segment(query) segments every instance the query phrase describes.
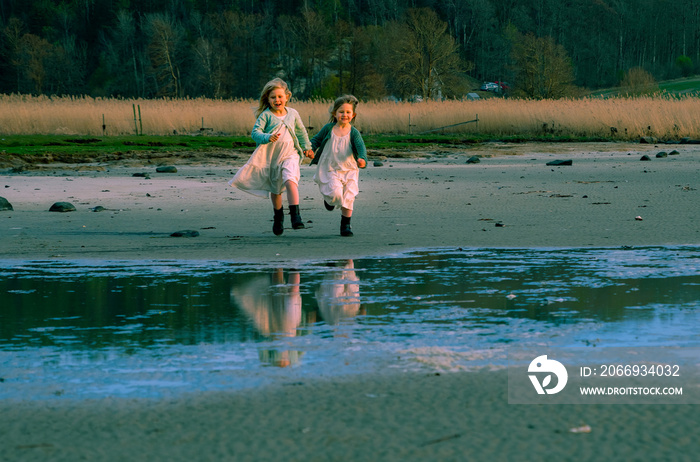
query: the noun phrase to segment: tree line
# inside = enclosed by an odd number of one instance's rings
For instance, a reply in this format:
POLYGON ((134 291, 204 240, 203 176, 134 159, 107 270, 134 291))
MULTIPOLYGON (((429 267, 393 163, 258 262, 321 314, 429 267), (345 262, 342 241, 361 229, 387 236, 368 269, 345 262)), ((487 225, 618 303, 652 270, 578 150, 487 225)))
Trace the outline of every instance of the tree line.
POLYGON ((581 87, 592 89, 618 85, 631 70, 642 71, 660 80, 694 74, 700 61, 700 0, 419 0, 35 0, 0 0, 0 93, 79 95, 122 97, 177 97, 256 98, 265 81, 276 75, 288 80, 297 98, 329 98, 348 91, 363 99, 460 97, 484 80, 508 81, 516 94, 535 98, 568 96, 581 87))

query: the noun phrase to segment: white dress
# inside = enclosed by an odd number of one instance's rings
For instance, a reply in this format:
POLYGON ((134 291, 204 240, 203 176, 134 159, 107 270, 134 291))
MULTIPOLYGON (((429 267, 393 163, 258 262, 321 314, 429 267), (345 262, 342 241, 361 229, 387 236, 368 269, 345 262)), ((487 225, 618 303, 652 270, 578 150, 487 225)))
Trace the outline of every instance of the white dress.
POLYGON ((352 210, 355 198, 359 191, 358 181, 359 177, 359 169, 353 155, 349 133, 343 136, 338 136, 331 131, 330 139, 326 144, 320 158, 314 180, 318 184, 321 193, 328 204, 352 210))
POLYGON ((361 306, 359 279, 354 270, 353 260, 349 260, 342 272, 333 272, 325 276, 315 293, 318 306, 321 316, 326 323, 330 325, 336 325, 340 324, 345 320, 353 318, 360 312, 361 306))
POLYGON ((284 185, 288 180, 298 185, 300 177, 300 167, 301 159, 295 148, 293 139, 285 125, 281 124, 279 132, 281 136, 277 141, 257 146, 255 150, 245 165, 239 169, 233 178, 229 181, 229 185, 260 197, 268 197, 269 193, 282 194, 285 189, 284 185))

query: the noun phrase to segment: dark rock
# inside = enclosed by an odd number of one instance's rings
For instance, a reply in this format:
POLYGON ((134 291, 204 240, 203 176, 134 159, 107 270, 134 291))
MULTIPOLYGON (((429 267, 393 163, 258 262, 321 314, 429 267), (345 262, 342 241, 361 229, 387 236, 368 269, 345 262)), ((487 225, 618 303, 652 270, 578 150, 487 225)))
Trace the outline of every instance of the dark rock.
POLYGON ((676 150, 674 150, 668 153, 669 156, 678 155, 680 154, 680 152, 676 150))
POLYGON ((653 144, 657 143, 657 139, 654 137, 648 136, 640 138, 640 143, 643 144, 653 144))
POLYGON ((573 164, 572 160, 568 159, 569 160, 557 160, 551 161, 546 164, 548 166, 570 166, 573 164))
POLYGON ((148 179, 150 179, 150 174, 148 173, 142 172, 138 172, 131 175, 134 177, 142 177, 148 179))
POLYGON ((656 154, 656 158, 666 158, 668 155, 668 153, 664 151, 662 151, 656 154))
POLYGON ((467 164, 471 164, 480 163, 480 159, 479 156, 471 156, 466 162, 467 164))
POLYGON ((4 197, 0 197, 0 211, 12 211, 13 207, 9 201, 5 198, 4 197))
POLYGON ((649 161, 652 159, 647 155, 643 155, 640 159, 640 161, 649 161))
POLYGON ((101 212, 107 210, 105 207, 101 206, 96 206, 90 209, 90 210, 94 212, 101 212))
POLYGON ((54 212, 63 212, 61 213, 76 211, 76 209, 74 205, 68 202, 56 202, 50 207, 49 211, 54 212))
POLYGON ((373 167, 381 167, 385 164, 383 162, 379 161, 374 161, 373 165, 375 166, 373 167))
POLYGON ((686 137, 681 139, 680 144, 700 144, 700 140, 696 140, 689 138, 686 137))
POLYGON ((180 231, 176 231, 169 236, 174 237, 197 237, 201 234, 198 231, 194 230, 182 230, 180 231))
POLYGON ((156 168, 156 172, 161 173, 177 173, 177 168, 174 166, 162 166, 156 168))

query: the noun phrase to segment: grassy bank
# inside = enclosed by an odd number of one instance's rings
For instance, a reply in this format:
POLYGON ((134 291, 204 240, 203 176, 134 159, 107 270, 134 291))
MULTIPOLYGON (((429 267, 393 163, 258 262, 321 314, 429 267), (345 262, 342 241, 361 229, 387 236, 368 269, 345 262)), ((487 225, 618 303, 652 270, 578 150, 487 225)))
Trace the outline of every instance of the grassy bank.
MULTIPOLYGON (((121 155, 138 155, 138 153, 161 154, 189 152, 212 153, 232 150, 243 153, 253 152, 255 144, 249 136, 218 136, 152 135, 146 136, 128 135, 95 137, 83 136, 41 135, 5 135, 0 138, 0 159, 18 155, 28 160, 49 156, 55 160, 80 161, 80 155, 86 158, 96 155, 113 155, 116 159, 121 155)), ((509 136, 497 138, 481 135, 441 134, 407 135, 390 135, 381 134, 363 136, 369 150, 400 150, 404 151, 434 149, 442 147, 466 147, 495 140, 516 143, 532 141, 573 142, 598 141, 612 141, 608 138, 570 137, 547 135, 526 137, 518 136, 509 136)))
MULTIPOLYGON (((548 137, 568 139, 597 139, 634 140, 644 136, 653 136, 663 140, 700 137, 700 104, 695 96, 674 97, 596 98, 534 101, 495 98, 473 101, 431 101, 418 103, 396 102, 362 102, 358 108, 357 126, 365 136, 391 135, 432 136, 443 134, 470 139, 519 137, 525 139, 548 137)), ((56 135, 71 139, 82 137, 98 138, 134 135, 185 137, 185 144, 194 135, 207 135, 207 139, 219 137, 243 137, 247 139, 254 123, 255 100, 233 101, 201 99, 173 100, 134 100, 79 98, 57 98, 8 95, 0 97, 0 134, 5 136, 32 135, 56 135)), ((291 102, 290 106, 298 110, 311 133, 315 133, 328 119, 329 102, 291 102)))

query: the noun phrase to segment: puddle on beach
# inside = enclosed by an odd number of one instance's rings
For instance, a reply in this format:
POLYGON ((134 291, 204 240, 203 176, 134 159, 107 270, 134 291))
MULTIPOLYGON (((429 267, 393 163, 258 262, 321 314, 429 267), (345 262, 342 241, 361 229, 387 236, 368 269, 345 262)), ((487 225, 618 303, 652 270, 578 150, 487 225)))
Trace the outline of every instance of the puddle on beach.
POLYGON ((390 370, 457 370, 505 365, 508 347, 697 347, 700 343, 697 328, 700 318, 700 247, 655 247, 627 249, 504 249, 424 250, 390 257, 299 263, 294 268, 224 262, 158 261, 73 261, 0 261, 0 399, 84 398, 105 396, 158 397, 175 393, 249 388, 275 382, 293 384, 306 378, 390 370))

